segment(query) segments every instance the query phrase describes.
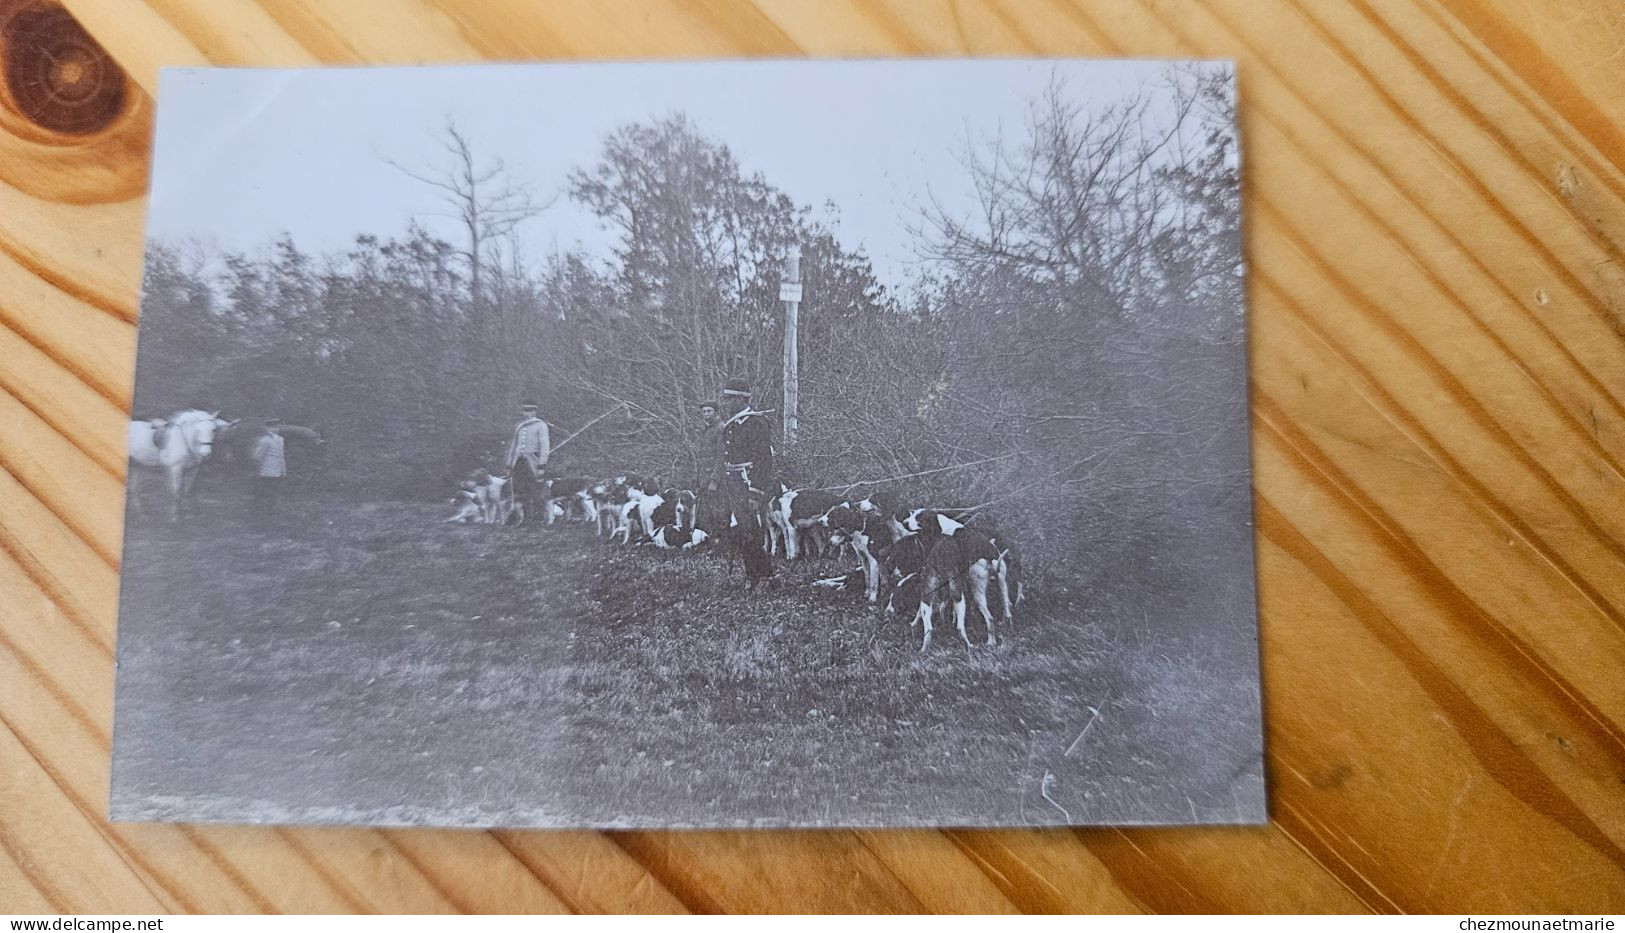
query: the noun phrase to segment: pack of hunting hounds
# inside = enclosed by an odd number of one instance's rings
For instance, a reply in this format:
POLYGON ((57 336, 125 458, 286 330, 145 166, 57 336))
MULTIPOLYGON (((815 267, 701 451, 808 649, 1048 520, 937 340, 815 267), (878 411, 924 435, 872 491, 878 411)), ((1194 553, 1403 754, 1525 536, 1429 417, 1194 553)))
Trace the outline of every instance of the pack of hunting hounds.
MULTIPOLYGON (((1023 601, 1023 582, 1019 552, 989 520, 961 512, 906 505, 878 492, 854 500, 824 489, 793 489, 780 482, 778 494, 764 497, 760 546, 771 556, 788 560, 832 560, 848 553, 858 565, 848 572, 815 581, 812 585, 862 593, 865 601, 891 615, 913 608, 912 627, 923 629, 921 651, 931 645, 934 618, 952 609, 959 634, 969 647, 966 618, 972 604, 984 622, 988 644, 996 644, 998 631, 1012 622, 1014 608, 1023 601)), ((605 479, 572 477, 542 480, 541 523, 590 525, 604 541, 686 553, 739 537, 738 523, 715 494, 701 496, 691 489, 667 486, 651 478, 621 475, 605 479)), ((480 470, 460 484, 447 522, 504 525, 534 520, 513 492, 511 476, 480 470)))

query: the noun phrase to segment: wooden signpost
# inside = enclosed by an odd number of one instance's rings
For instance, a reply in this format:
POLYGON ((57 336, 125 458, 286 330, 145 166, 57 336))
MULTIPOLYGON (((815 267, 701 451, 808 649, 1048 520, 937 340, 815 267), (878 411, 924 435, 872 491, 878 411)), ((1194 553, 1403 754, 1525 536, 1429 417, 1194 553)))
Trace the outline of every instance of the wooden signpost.
POLYGON ((786 315, 783 364, 783 434, 786 445, 794 442, 798 427, 798 403, 799 389, 797 337, 799 306, 802 296, 802 286, 800 274, 800 246, 792 244, 788 249, 780 291, 780 299, 784 302, 786 315))

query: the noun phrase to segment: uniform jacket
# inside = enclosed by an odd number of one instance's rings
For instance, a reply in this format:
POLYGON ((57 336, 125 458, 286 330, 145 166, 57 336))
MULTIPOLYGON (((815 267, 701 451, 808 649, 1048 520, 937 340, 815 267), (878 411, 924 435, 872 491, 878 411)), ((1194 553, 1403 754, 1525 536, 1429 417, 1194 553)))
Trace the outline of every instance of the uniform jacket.
POLYGON ((550 439, 548 426, 543 420, 533 417, 520 422, 516 427, 509 445, 504 463, 510 466, 516 465, 521 458, 528 461, 532 469, 539 473, 548 461, 550 454, 550 439))
POLYGON ((767 415, 743 412, 727 420, 723 429, 723 459, 726 464, 751 463, 748 470, 749 484, 752 488, 765 491, 770 489, 774 476, 771 432, 767 415))
POLYGON ((286 476, 285 440, 274 431, 268 431, 256 441, 253 451, 253 456, 256 467, 256 475, 262 477, 282 477, 286 476))

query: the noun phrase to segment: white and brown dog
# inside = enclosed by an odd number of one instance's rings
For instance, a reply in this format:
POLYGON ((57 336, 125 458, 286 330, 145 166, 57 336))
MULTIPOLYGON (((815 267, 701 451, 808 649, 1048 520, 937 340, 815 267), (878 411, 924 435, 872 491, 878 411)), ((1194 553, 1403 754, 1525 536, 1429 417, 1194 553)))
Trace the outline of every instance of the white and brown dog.
POLYGON ((655 530, 653 515, 664 503, 664 496, 648 490, 654 486, 640 479, 628 479, 625 490, 625 500, 617 507, 616 526, 609 536, 613 540, 618 533, 623 543, 630 544, 635 531, 640 538, 645 540, 653 538, 655 530))
POLYGON ((662 550, 674 550, 689 551, 701 546, 710 538, 709 533, 699 528, 682 528, 676 525, 667 524, 657 527, 649 541, 662 550))
POLYGON ((683 530, 695 527, 697 501, 695 493, 691 490, 672 487, 664 490, 660 493, 661 503, 652 509, 650 516, 655 527, 671 525, 683 530))
POLYGON ((995 644, 997 639, 995 617, 987 602, 990 582, 997 580, 1000 587, 1002 618, 1007 625, 1012 618, 1007 561, 1008 548, 1001 547, 994 536, 929 509, 918 509, 893 515, 893 522, 905 532, 904 537, 918 537, 929 549, 919 574, 920 594, 918 606, 911 624, 923 626, 922 652, 928 649, 932 638, 934 616, 952 604, 957 629, 968 647, 971 643, 966 629, 967 601, 974 601, 986 625, 988 645, 995 644))
POLYGON ((878 514, 862 512, 855 504, 841 503, 820 515, 819 525, 827 530, 829 546, 837 548, 848 544, 858 559, 863 573, 865 598, 871 604, 877 604, 888 581, 882 567, 882 558, 895 540, 890 524, 878 514))
POLYGON ((845 500, 831 492, 819 489, 793 490, 781 483, 781 493, 768 503, 769 529, 774 551, 781 541, 786 559, 795 560, 804 552, 815 558, 824 556, 828 550, 828 526, 825 518, 833 509, 845 505, 845 500))
POLYGON ((596 525, 596 532, 601 537, 611 535, 615 529, 616 508, 620 496, 624 494, 625 476, 619 476, 594 483, 588 490, 596 525))
POLYGON ((482 469, 475 473, 476 499, 481 511, 482 522, 486 524, 505 524, 517 514, 522 521, 522 505, 514 503, 511 487, 511 477, 505 474, 494 474, 482 469))
POLYGON ((597 522, 597 510, 592 491, 595 484, 593 480, 583 477, 564 477, 548 480, 546 484, 546 499, 556 508, 550 508, 546 518, 548 524, 561 519, 567 521, 574 519, 584 522, 597 522))
POLYGON ((444 520, 445 523, 458 523, 462 524, 483 523, 483 513, 478 500, 477 486, 473 480, 465 480, 459 486, 458 492, 451 501, 456 510, 453 515, 444 520))

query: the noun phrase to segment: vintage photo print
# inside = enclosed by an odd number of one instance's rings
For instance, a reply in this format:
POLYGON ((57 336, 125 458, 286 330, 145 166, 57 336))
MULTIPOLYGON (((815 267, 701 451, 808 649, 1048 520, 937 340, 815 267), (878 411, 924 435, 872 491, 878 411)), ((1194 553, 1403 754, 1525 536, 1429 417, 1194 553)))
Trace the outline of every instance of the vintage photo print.
POLYGON ((377 69, 167 70, 161 79, 132 422, 119 630, 111 814, 121 820, 539 827, 763 827, 1261 823, 1265 810, 1251 507, 1238 141, 1233 67, 1227 62, 990 60, 576 64, 377 69))

